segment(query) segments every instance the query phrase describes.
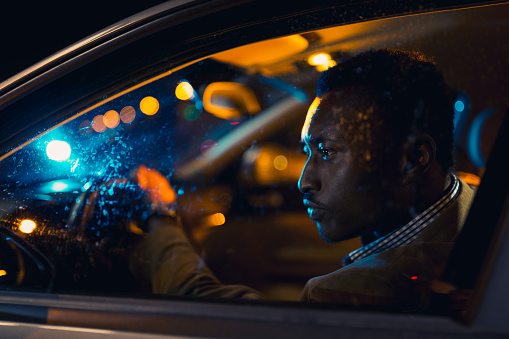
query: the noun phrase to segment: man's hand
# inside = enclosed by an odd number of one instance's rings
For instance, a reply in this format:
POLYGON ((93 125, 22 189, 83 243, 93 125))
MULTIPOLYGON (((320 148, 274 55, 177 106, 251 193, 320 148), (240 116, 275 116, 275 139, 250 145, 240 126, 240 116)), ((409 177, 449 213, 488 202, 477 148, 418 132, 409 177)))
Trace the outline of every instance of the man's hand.
POLYGON ((146 193, 151 205, 152 211, 167 211, 176 200, 176 193, 170 185, 168 179, 155 169, 148 168, 141 164, 133 173, 133 178, 138 184, 139 188, 146 193))

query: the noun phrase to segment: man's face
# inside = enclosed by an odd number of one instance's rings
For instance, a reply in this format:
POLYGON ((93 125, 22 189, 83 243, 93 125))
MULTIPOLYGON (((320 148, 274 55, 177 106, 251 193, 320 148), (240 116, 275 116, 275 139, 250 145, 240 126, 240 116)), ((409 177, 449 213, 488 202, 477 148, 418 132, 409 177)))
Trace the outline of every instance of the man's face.
POLYGON ((382 218, 387 211, 387 189, 387 179, 380 173, 384 172, 375 164, 380 162, 377 154, 381 138, 382 125, 376 114, 376 107, 372 98, 365 89, 358 87, 348 87, 338 90, 332 91, 315 100, 309 111, 302 133, 302 140, 308 159, 299 180, 299 189, 304 195, 304 203, 312 220, 317 224, 318 230, 325 240, 335 242, 359 236, 376 226, 377 221, 382 218))

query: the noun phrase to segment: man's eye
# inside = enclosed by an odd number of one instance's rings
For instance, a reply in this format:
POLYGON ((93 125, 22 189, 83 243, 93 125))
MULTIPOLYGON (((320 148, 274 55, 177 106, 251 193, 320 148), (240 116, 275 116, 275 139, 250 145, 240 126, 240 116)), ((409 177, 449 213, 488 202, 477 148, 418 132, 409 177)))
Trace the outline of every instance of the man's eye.
POLYGON ((325 161, 333 152, 332 151, 326 148, 325 149, 321 143, 320 143, 318 147, 319 150, 322 155, 322 157, 325 161))
POLYGON ((331 151, 327 149, 321 148, 320 147, 320 151, 322 155, 322 157, 324 160, 328 160, 326 159, 331 155, 331 151))

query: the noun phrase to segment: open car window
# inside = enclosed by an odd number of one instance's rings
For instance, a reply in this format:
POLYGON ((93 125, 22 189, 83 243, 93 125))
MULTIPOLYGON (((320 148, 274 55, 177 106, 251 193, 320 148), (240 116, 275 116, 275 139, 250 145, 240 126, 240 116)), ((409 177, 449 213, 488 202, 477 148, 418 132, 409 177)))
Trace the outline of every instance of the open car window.
POLYGON ((481 183, 487 159, 505 112, 509 83, 506 77, 508 46, 505 41, 509 28, 506 20, 507 4, 372 21, 328 28, 262 41, 211 55, 182 67, 158 74, 121 92, 105 96, 96 105, 69 114, 69 119, 53 126, 2 156, 0 163, 0 287, 5 290, 38 291, 65 293, 129 294, 150 293, 153 288, 140 271, 133 271, 131 257, 141 240, 150 232, 149 221, 155 210, 142 189, 144 175, 156 174, 156 190, 166 204, 162 212, 170 216, 176 213, 170 203, 179 198, 180 216, 191 244, 218 279, 225 285, 245 285, 258 291, 269 300, 298 301, 307 280, 339 270, 343 257, 361 246, 359 237, 335 244, 324 242, 304 207, 297 182, 308 157, 302 152, 301 130, 309 107, 315 97, 316 81, 324 71, 351 56, 370 49, 391 48, 420 51, 434 58, 446 81, 455 91, 454 109, 455 174, 475 189, 481 183), (177 197, 172 197, 165 187, 168 182, 177 197))

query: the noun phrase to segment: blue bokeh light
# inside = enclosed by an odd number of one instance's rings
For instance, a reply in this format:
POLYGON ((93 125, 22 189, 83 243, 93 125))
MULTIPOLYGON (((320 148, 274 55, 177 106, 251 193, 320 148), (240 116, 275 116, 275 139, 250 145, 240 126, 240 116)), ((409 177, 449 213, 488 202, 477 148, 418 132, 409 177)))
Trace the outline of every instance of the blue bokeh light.
POLYGON ((459 100, 457 100, 454 105, 454 109, 458 112, 463 112, 465 108, 465 105, 463 101, 459 100))
POLYGON ((488 118, 496 113, 496 110, 492 108, 488 108, 480 112, 475 118, 472 122, 470 128, 468 132, 467 141, 467 150, 470 158, 473 164, 478 168, 483 168, 486 164, 486 159, 482 153, 481 144, 481 135, 483 127, 488 118))
POLYGON ((51 189, 56 192, 61 192, 66 190, 69 186, 69 185, 63 182, 57 181, 58 182, 53 182, 51 186, 51 189))
POLYGON ((82 188, 83 193, 84 192, 88 190, 91 186, 91 182, 87 182, 82 188))
POLYGON ((58 140, 51 140, 47 145, 46 149, 46 153, 49 159, 56 161, 65 161, 69 159, 71 154, 71 148, 69 144, 67 142, 58 140))

